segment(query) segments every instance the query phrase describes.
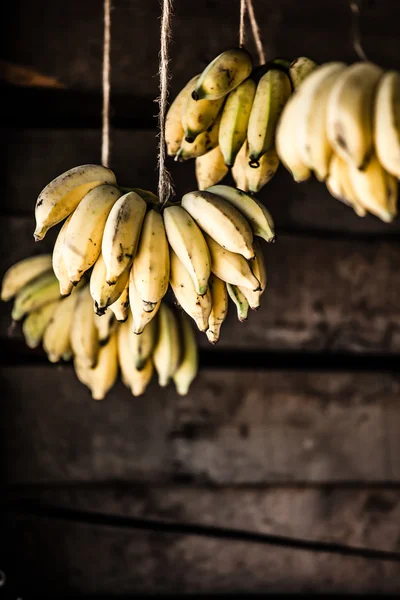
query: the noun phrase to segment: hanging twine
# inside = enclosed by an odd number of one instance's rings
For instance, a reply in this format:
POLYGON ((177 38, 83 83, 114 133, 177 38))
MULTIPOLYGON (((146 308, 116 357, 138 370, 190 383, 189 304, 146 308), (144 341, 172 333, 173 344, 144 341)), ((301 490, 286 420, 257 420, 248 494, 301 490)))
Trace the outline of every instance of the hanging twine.
POLYGON ((239 31, 239 45, 242 49, 245 43, 245 22, 246 4, 246 0, 240 0, 240 10, 239 31))
POLYGON ((253 4, 253 0, 244 0, 246 1, 252 32, 252 33, 257 50, 260 64, 264 64, 266 59, 265 60, 265 55, 262 42, 261 37, 260 29, 256 18, 253 4))
POLYGON ((169 74, 169 61, 168 50, 171 33, 171 20, 173 0, 162 0, 162 7, 160 45, 160 51, 159 74, 160 82, 159 86, 160 94, 158 98, 159 111, 158 120, 159 133, 158 156, 158 170, 159 174, 158 187, 158 195, 161 206, 163 206, 174 192, 171 176, 165 166, 166 155, 165 140, 165 125, 167 106, 169 74))
POLYGON ((103 52, 102 90, 103 96, 102 119, 102 131, 101 154, 101 161, 103 166, 109 167, 110 145, 110 48, 111 26, 111 0, 104 0, 104 29, 103 52))
POLYGON ((360 60, 364 61, 368 61, 368 58, 362 46, 361 39, 360 23, 361 11, 361 0, 350 0, 349 4, 352 14, 353 23, 352 24, 352 37, 353 47, 356 54, 360 60))

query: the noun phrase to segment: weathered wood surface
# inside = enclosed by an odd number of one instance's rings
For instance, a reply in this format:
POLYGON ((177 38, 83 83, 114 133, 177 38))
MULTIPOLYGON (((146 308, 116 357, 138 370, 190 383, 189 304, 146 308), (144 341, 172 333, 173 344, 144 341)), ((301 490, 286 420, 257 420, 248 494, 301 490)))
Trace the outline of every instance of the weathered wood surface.
MULTIPOLYGON (((236 541, 229 541, 179 534, 166 534, 137 530, 124 530, 20 517, 9 522, 20 575, 19 594, 27 587, 31 593, 50 593, 55 594, 75 592, 109 594, 146 593, 269 593, 273 592, 400 593, 400 572, 398 564, 265 546, 236 541)), ((400 491, 367 490, 359 491, 307 489, 215 490, 200 488, 168 487, 134 488, 96 490, 78 489, 29 493, 45 502, 73 508, 131 516, 226 527, 387 550, 398 550, 400 531, 400 491)))
MULTIPOLYGON (((250 314, 247 322, 241 325, 237 320, 235 307, 231 302, 227 322, 223 325, 221 339, 215 350, 241 348, 257 350, 302 351, 339 351, 362 353, 400 353, 400 347, 400 245, 377 241, 321 239, 282 235, 277 243, 272 245, 263 244, 268 270, 269 282, 259 310, 250 314)), ((32 218, 3 218, 0 228, 0 277, 13 262, 39 251, 51 250, 56 233, 52 231, 41 244, 35 244, 32 237, 33 225, 32 218)), ((0 337, 5 337, 10 321, 11 303, 6 305, 2 303, 0 307, 0 337)), ((200 334, 198 338, 203 348, 213 351, 205 336, 200 334)))
MULTIPOLYGON (((46 74, 55 76, 67 86, 88 89, 100 89, 103 34, 102 17, 102 5, 96 0, 63 2, 59 0, 37 0, 34 4, 28 0, 17 0, 6 7, 8 17, 3 19, 5 31, 18 31, 18 35, 8 35, 4 58, 23 65, 32 66, 46 74)), ((351 44, 350 13, 348 3, 335 0, 325 0, 322 12, 320 0, 308 0, 307 2, 260 0, 254 3, 264 42, 267 57, 284 56, 291 58, 301 55, 308 55, 321 62, 328 60, 342 60, 353 61, 357 58, 351 44)), ((217 2, 210 0, 199 0, 195 3, 186 1, 175 2, 173 24, 173 43, 171 47, 172 90, 174 95, 188 79, 205 67, 208 62, 223 50, 238 45, 239 1, 224 0, 217 2)), ((149 0, 145 2, 116 2, 112 16, 112 84, 114 90, 155 98, 158 94, 159 6, 158 0, 149 0)), ((383 0, 379 2, 363 2, 362 21, 363 44, 369 57, 387 66, 399 66, 397 25, 400 15, 398 3, 394 0, 383 0)))
MULTIPOLYGON (((9 214, 33 215, 36 198, 43 187, 57 175, 79 164, 100 162, 100 131, 93 129, 69 130, 33 130, 4 130, 4 143, 7 147, 7 161, 3 162, 0 182, 1 210, 9 214)), ((282 165, 276 175, 258 196, 270 210, 276 222, 278 235, 283 232, 316 234, 320 237, 338 234, 381 236, 397 240, 400 229, 400 219, 388 225, 371 216, 358 218, 352 210, 333 198, 326 190, 324 185, 315 180, 297 185, 282 165)), ((157 152, 156 130, 142 131, 113 130, 112 135, 111 162, 121 185, 145 188, 156 191, 157 185, 156 158, 157 152)), ((178 197, 196 188, 194 161, 177 164, 170 158, 168 164, 174 179, 178 197)), ((227 177, 226 183, 233 182, 227 177)))
POLYGON ((285 482, 339 482, 343 481, 376 482, 400 482, 400 472, 398 433, 400 425, 399 378, 379 374, 269 372, 233 372, 229 370, 201 371, 187 398, 178 398, 172 386, 163 391, 153 382, 144 398, 135 398, 119 383, 102 403, 92 401, 87 390, 76 379, 71 367, 58 368, 45 366, 3 368, 0 373, 2 389, 2 453, 5 480, 9 482, 101 481, 110 480, 157 482, 164 481, 191 481, 216 485, 285 482))

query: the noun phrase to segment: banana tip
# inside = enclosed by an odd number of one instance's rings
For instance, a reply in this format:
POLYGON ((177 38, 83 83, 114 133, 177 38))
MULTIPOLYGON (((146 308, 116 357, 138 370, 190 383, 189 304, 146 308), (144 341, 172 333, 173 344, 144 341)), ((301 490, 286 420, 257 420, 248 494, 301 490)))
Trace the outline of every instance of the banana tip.
POLYGON ((249 161, 249 165, 250 167, 256 169, 254 168, 259 168, 260 164, 259 160, 255 159, 250 159, 249 161))
POLYGON ((197 101, 201 98, 200 97, 197 91, 195 90, 194 90, 191 95, 193 100, 197 101))

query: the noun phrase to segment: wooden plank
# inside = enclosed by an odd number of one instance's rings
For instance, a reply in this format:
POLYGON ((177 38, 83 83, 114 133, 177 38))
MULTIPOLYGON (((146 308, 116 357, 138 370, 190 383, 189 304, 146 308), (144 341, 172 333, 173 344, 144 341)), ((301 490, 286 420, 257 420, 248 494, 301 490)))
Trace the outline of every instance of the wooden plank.
MULTIPOLYGON (((173 594, 252 593, 288 592, 297 593, 328 592, 335 593, 400 593, 400 572, 397 564, 346 557, 186 535, 115 529, 28 518, 9 520, 15 552, 18 577, 18 592, 23 595, 25 582, 29 584, 29 593, 54 594, 77 593, 100 594, 169 593, 173 594)), ((397 550, 400 531, 400 491, 368 490, 358 491, 311 489, 305 490, 270 488, 263 490, 246 489, 240 490, 151 486, 147 488, 113 488, 91 491, 84 488, 42 491, 28 494, 45 502, 78 509, 179 522, 219 526, 387 550, 397 550)))
MULTIPOLYGON (((68 87, 100 90, 103 34, 102 9, 96 0, 86 0, 85 4, 75 0, 70 2, 39 0, 34 5, 28 0, 19 0, 5 7, 8 15, 2 20, 7 31, 18 31, 18 36, 8 36, 4 58, 15 63, 34 67, 44 74, 55 76, 68 87), (71 45, 71 39, 80 41, 71 45)), ((305 3, 287 0, 277 3, 272 0, 254 3, 263 38, 267 57, 308 55, 321 62, 328 60, 354 61, 356 57, 351 42, 350 11, 347 3, 334 0, 325 0, 322 13, 319 0, 309 0, 305 3)), ((112 14, 112 85, 114 91, 154 97, 158 95, 159 5, 157 0, 139 3, 119 2, 112 14)), ((176 94, 187 80, 206 66, 208 62, 225 49, 238 44, 239 7, 232 8, 230 0, 212 3, 207 0, 200 0, 196 3, 178 2, 174 8, 173 29, 173 43, 171 47, 172 93, 176 94)), ((397 22, 399 17, 399 8, 396 0, 387 0, 383 2, 364 2, 362 13, 362 36, 367 55, 389 67, 399 67, 397 22)))
MULTIPOLYGON (((243 324, 238 323, 232 302, 227 320, 223 327, 219 344, 213 349, 203 334, 198 336, 201 347, 215 353, 216 361, 220 350, 244 349, 269 351, 346 352, 372 354, 400 353, 400 309, 398 299, 400 284, 400 246, 380 241, 342 240, 313 238, 282 235, 275 245, 263 245, 270 279, 259 310, 251 313, 247 322, 243 324)), ((0 228, 0 277, 14 261, 39 251, 50 251, 57 231, 51 231, 42 243, 35 244, 32 237, 33 219, 3 218, 0 228)), ((11 303, 0 305, 0 338, 5 336, 10 323, 11 303)))
POLYGON ((202 370, 186 399, 178 397, 172 387, 161 391, 154 382, 144 398, 134 399, 120 383, 115 387, 103 403, 93 402, 87 391, 77 380, 69 367, 58 367, 44 366, 2 368, 0 372, 3 395, 2 435, 1 440, 5 482, 98 481, 109 480, 161 482, 170 480, 204 482, 214 485, 243 484, 261 484, 276 482, 400 482, 399 457, 396 445, 399 429, 387 426, 387 412, 398 416, 399 383, 397 378, 380 374, 283 372, 236 372, 228 370, 202 370))

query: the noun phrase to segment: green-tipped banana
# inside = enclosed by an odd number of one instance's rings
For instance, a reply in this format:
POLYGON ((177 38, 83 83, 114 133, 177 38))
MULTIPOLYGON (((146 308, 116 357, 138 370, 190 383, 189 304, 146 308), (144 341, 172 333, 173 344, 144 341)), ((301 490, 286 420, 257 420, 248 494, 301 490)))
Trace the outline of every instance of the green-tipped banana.
POLYGON ((214 149, 201 156, 197 157, 195 160, 195 170, 198 189, 203 190, 220 182, 227 174, 229 170, 225 164, 223 155, 219 146, 216 146, 214 149))
POLYGON ((229 296, 236 306, 237 312, 238 321, 242 322, 246 321, 248 317, 249 304, 247 299, 241 291, 236 285, 228 284, 227 282, 227 289, 229 296))
POLYGON ((256 92, 256 83, 251 79, 247 79, 236 88, 228 95, 222 114, 219 132, 219 144, 226 165, 233 166, 236 157, 246 139, 250 113, 252 109, 254 97, 256 92))
POLYGON ((395 177, 400 178, 400 74, 395 71, 388 71, 382 78, 379 83, 375 100, 374 123, 374 140, 376 153, 380 162, 385 169, 395 177))
POLYGON ((182 123, 182 112, 188 98, 193 91, 195 82, 199 76, 196 76, 190 80, 180 92, 172 103, 167 113, 165 127, 165 139, 167 147, 167 152, 169 156, 175 156, 181 145, 184 135, 184 129, 182 123))
POLYGON ((116 184, 116 179, 114 173, 110 170, 102 166, 89 164, 76 167, 62 174, 48 184, 39 195, 37 200, 35 209, 36 227, 34 235, 36 241, 42 240, 49 229, 70 215, 89 191, 102 184, 116 184))
POLYGON ((291 93, 291 87, 289 78, 285 73, 279 70, 272 69, 262 76, 258 84, 250 115, 247 132, 248 150, 250 165, 255 168, 259 167, 260 158, 268 151, 274 147, 276 127, 283 109, 291 93))
POLYGON ((1 292, 1 300, 6 301, 10 300, 26 285, 33 280, 44 273, 52 270, 51 255, 44 254, 23 259, 10 267, 5 274, 3 278, 1 292))
POLYGON ((209 343, 215 344, 219 341, 221 327, 227 315, 228 309, 228 296, 225 282, 224 282, 215 275, 211 274, 209 282, 209 287, 211 295, 211 300, 212 306, 208 321, 208 328, 206 333, 209 343))
POLYGON ((60 298, 58 281, 52 271, 41 275, 25 285, 18 293, 15 298, 14 304, 11 315, 13 320, 17 321, 21 320, 24 316, 30 312, 38 309, 48 303, 60 298))
POLYGON ((197 375, 198 367, 198 353, 195 335, 188 318, 182 313, 180 316, 180 324, 182 344, 182 354, 180 363, 172 377, 179 395, 183 396, 187 395, 191 384, 197 375))
POLYGON ((23 322, 22 328, 25 340, 28 347, 33 349, 38 347, 42 341, 45 330, 51 319, 57 306, 59 301, 57 300, 49 303, 36 310, 29 313, 23 322))
MULTIPOLYGON (((224 102, 224 98, 213 100, 206 99, 197 101, 192 98, 191 94, 188 94, 186 101, 183 107, 182 116, 182 124, 184 131, 184 137, 185 141, 191 144, 194 142, 198 135, 210 128, 216 119, 224 102)), ((193 85, 192 91, 195 86, 193 85)))
POLYGON ((212 61, 201 74, 192 95, 193 99, 197 100, 204 99, 218 99, 225 96, 239 85, 251 74, 252 68, 252 60, 250 54, 245 50, 241 48, 235 48, 230 50, 223 52, 212 61))
POLYGON ((240 211, 249 223, 255 236, 259 236, 269 243, 275 241, 275 231, 273 219, 270 213, 261 202, 242 191, 229 186, 221 185, 215 185, 206 190, 222 198, 231 204, 240 211))
POLYGON ((291 64, 289 68, 289 74, 292 84, 294 90, 297 90, 303 81, 307 78, 310 73, 316 69, 318 65, 312 60, 306 57, 297 57, 291 64))
POLYGON ((158 318, 159 326, 159 330, 158 339, 153 352, 153 361, 158 375, 159 385, 163 387, 167 386, 171 378, 177 369, 180 359, 179 330, 177 320, 172 310, 164 302, 160 307, 158 318))

